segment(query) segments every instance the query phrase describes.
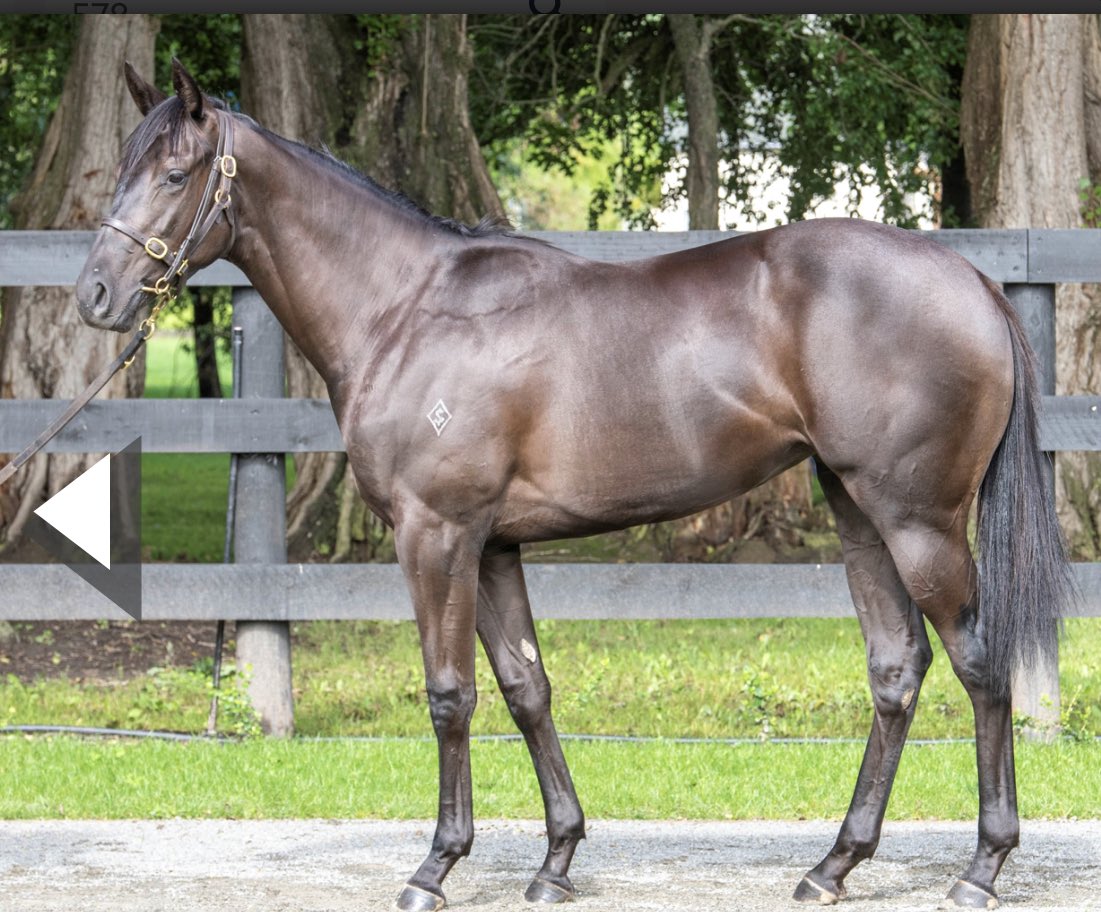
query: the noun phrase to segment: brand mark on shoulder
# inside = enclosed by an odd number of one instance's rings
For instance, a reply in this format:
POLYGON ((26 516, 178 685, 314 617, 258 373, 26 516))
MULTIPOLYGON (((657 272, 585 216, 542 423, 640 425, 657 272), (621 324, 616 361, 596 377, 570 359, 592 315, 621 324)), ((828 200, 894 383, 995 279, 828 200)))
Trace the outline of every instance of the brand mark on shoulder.
POLYGON ((443 400, 439 399, 429 412, 427 416, 438 438, 452 417, 451 414, 443 400))

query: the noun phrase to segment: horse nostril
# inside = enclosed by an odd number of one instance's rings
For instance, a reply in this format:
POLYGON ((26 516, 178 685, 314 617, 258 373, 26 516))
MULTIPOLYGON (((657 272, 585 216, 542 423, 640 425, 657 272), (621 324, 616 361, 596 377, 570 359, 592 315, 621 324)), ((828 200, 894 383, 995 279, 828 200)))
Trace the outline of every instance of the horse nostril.
POLYGON ((110 296, 106 287, 102 282, 96 282, 94 296, 92 303, 92 312, 98 316, 105 314, 108 309, 110 302, 110 296))

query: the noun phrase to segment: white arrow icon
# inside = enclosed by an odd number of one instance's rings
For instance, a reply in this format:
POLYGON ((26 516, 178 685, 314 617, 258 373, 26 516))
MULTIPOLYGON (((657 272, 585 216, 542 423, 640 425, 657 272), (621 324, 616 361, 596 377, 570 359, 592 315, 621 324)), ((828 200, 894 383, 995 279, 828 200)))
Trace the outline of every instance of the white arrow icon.
POLYGON ((34 511, 40 517, 107 568, 111 568, 110 454, 101 459, 34 511))

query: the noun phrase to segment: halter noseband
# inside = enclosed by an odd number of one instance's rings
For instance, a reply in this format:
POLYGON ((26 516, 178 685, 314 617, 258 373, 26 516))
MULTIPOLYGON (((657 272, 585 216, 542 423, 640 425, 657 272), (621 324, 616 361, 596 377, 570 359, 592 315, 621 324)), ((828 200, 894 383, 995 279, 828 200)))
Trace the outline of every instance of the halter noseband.
MULTIPOLYGON (((150 286, 142 286, 141 290, 156 295, 156 301, 148 317, 142 323, 148 339, 155 329, 155 318, 163 307, 175 299, 184 282, 189 263, 187 258, 191 249, 203 241, 219 217, 224 213, 231 230, 235 231, 229 190, 231 181, 237 174, 237 162, 233 155, 233 118, 225 111, 215 108, 219 129, 219 137, 215 155, 200 204, 187 235, 176 252, 172 256, 167 271, 150 286)), ((147 237, 129 224, 111 217, 103 217, 101 225, 117 230, 137 242, 149 256, 164 263, 169 255, 169 246, 163 239, 152 235, 147 237)))

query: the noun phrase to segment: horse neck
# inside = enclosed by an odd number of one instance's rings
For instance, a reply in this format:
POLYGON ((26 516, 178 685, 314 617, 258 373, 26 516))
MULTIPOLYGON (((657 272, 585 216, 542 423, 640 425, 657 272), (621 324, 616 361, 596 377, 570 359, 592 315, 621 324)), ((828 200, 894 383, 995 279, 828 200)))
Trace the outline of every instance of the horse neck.
POLYGON ((403 211, 379 193, 360 185, 288 141, 241 125, 236 141, 239 172, 233 190, 237 238, 227 258, 244 272, 292 339, 334 392, 371 357, 370 336, 378 333, 356 331, 382 323, 405 308, 415 283, 408 282, 411 264, 419 272, 430 267, 431 258, 448 242, 414 213, 403 211))

